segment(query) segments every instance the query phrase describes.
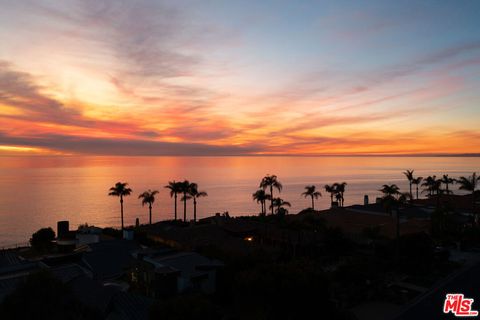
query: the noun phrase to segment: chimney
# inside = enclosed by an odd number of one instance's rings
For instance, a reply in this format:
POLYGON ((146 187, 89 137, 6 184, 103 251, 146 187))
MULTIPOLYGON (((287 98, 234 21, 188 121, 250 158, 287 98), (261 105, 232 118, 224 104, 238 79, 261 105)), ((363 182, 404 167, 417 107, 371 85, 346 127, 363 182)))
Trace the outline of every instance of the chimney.
POLYGON ((57 238, 61 239, 67 236, 69 232, 69 221, 58 221, 57 224, 57 238))
POLYGON ((364 206, 367 206, 369 203, 369 199, 368 195, 364 195, 364 206))

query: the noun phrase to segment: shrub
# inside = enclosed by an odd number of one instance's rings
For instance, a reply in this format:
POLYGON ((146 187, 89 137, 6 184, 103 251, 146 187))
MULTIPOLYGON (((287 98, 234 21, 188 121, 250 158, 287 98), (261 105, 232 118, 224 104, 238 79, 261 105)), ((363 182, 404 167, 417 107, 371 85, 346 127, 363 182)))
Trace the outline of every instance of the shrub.
POLYGON ((40 229, 32 235, 32 237, 30 240, 31 245, 36 249, 41 250, 47 250, 52 247, 52 242, 55 238, 55 233, 52 228, 48 227, 49 228, 44 228, 40 229))

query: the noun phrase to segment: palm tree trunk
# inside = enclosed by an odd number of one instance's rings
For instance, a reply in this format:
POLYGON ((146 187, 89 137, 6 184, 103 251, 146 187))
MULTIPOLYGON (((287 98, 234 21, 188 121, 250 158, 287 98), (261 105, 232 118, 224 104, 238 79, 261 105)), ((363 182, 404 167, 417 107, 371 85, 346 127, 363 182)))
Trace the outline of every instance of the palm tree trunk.
POLYGON ((396 221, 396 260, 398 263, 399 259, 400 243, 399 244, 400 234, 400 220, 399 215, 400 213, 398 207, 397 209, 396 216, 397 214, 396 221))
POLYGON ((472 206, 472 210, 474 218, 474 224, 477 225, 478 225, 478 216, 475 209, 476 209, 475 192, 475 186, 472 192, 472 199, 473 201, 472 206))
POLYGON ((186 222, 186 200, 187 202, 186 196, 186 192, 184 192, 184 222, 186 222))
POLYGON ((413 199, 412 188, 412 182, 410 179, 409 184, 410 198, 411 199, 413 199))
POLYGON ((196 199, 195 197, 193 202, 194 206, 194 220, 193 218, 194 222, 196 222, 196 207, 197 201, 196 203, 196 199))
POLYGON ((418 201, 419 197, 419 192, 418 183, 416 186, 416 198, 418 201))
POLYGON ((399 241, 400 233, 400 217, 399 219, 400 213, 400 211, 397 207, 396 216, 397 214, 396 221, 396 232, 397 242, 399 241))
POLYGON ((177 194, 175 191, 174 196, 174 218, 176 222, 177 219, 177 194))
POLYGON ((332 207, 333 201, 333 194, 334 193, 330 192, 331 203, 331 207, 332 207))
POLYGON ((274 186, 270 185, 271 203, 271 212, 272 216, 274 214, 273 199, 273 187, 274 186))
POLYGON ((149 223, 151 226, 152 222, 152 206, 153 205, 149 204, 149 223))
POLYGON ((120 196, 121 212, 121 229, 124 230, 124 220, 123 205, 123 196, 120 196))
POLYGON ((314 198, 312 194, 311 196, 312 206, 312 210, 314 210, 314 198))

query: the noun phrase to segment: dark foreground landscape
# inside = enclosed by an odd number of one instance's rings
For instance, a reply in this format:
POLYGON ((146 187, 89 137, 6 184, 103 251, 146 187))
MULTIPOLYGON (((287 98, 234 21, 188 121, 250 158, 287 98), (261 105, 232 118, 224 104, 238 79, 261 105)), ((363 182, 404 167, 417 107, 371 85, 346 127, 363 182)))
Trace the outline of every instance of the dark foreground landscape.
MULTIPOLYGON (((56 229, 44 228, 32 235, 30 246, 0 250, 0 319, 328 319, 425 319, 454 318, 453 313, 443 314, 446 294, 461 293, 467 298, 480 299, 480 227, 477 221, 479 192, 475 189, 478 179, 475 175, 458 180, 426 178, 422 185, 428 197, 422 199, 415 195, 415 179, 411 170, 404 174, 414 186, 411 192, 401 193, 397 185, 384 185, 380 190, 384 196, 370 203, 367 197, 363 205, 342 206, 347 184, 338 183, 324 188, 331 195, 332 209, 319 211, 309 208, 295 214, 288 214, 289 203, 279 198, 270 199, 271 186, 281 190, 281 185, 275 176, 267 176, 262 180, 261 189, 252 195, 261 205, 261 213, 257 216, 231 218, 227 212, 203 219, 190 221, 174 220, 127 227, 123 230, 82 225, 71 231, 68 221, 59 221, 56 229), (455 195, 451 193, 455 180, 461 189, 472 193, 464 195, 455 195)), ((109 193, 120 198, 129 194, 127 184, 117 183, 109 193)), ((313 186, 306 186, 304 196, 311 199, 313 208, 319 193, 313 186)), ((153 204, 155 194, 144 193, 140 196, 148 204, 153 204)), ((188 196, 198 195, 197 185, 190 185, 188 196)), ((471 310, 476 310, 478 303, 474 303, 471 310)))

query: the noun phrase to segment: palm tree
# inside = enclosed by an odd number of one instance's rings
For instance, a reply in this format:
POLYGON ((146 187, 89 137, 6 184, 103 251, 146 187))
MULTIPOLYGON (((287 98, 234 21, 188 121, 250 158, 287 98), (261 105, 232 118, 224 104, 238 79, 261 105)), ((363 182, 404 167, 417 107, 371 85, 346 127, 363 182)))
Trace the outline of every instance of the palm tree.
POLYGON ((271 206, 270 204, 271 210, 271 211, 272 216, 274 212, 273 199, 273 188, 276 188, 280 193, 281 191, 283 186, 282 185, 278 180, 278 179, 276 175, 269 175, 267 174, 262 180, 259 186, 261 188, 265 190, 268 188, 270 189, 270 194, 271 206))
POLYGON ((382 186, 382 189, 378 190, 383 193, 382 200, 383 205, 388 213, 392 216, 392 209, 394 205, 396 200, 396 195, 397 197, 400 193, 399 188, 396 184, 388 185, 386 185, 386 184, 382 186))
POLYGON ((121 212, 121 228, 123 231, 124 227, 124 223, 123 202, 123 198, 124 196, 128 196, 131 194, 132 190, 131 188, 128 188, 128 183, 117 182, 114 187, 112 187, 108 190, 111 191, 107 194, 110 196, 116 196, 120 198, 121 212))
POLYGON ((341 182, 343 183, 334 183, 334 188, 336 192, 336 193, 340 194, 340 204, 342 208, 344 205, 344 194, 347 183, 345 182, 341 182))
POLYGON ((445 184, 445 193, 448 194, 452 193, 451 189, 450 191, 449 189, 449 185, 454 183, 455 181, 454 179, 449 177, 448 174, 444 174, 441 180, 440 179, 441 183, 445 184))
POLYGON ((333 201, 333 198, 336 192, 335 187, 334 189, 334 185, 330 185, 326 184, 324 187, 326 192, 330 193, 331 203, 332 205, 333 201))
POLYGON ((394 198, 400 194, 400 188, 395 184, 390 185, 384 184, 380 190, 383 194, 383 195, 382 199, 387 202, 391 202, 393 200, 397 198, 394 198))
POLYGON ((181 186, 181 182, 171 181, 170 182, 169 180, 168 185, 164 186, 166 188, 170 190, 170 197, 174 197, 174 216, 175 222, 177 219, 177 195, 182 192, 181 186))
POLYGON ((144 206, 146 204, 150 205, 149 206, 149 224, 152 224, 152 206, 155 200, 155 195, 159 193, 159 191, 155 190, 153 191, 149 189, 138 196, 139 199, 142 199, 142 206, 144 206))
POLYGON ((254 199, 256 202, 261 204, 261 215, 265 215, 266 213, 266 205, 265 201, 270 199, 270 195, 265 192, 266 191, 262 189, 260 189, 255 192, 255 193, 252 194, 253 201, 254 199))
POLYGON ((414 179, 415 179, 413 175, 414 171, 415 170, 407 170, 402 173, 405 175, 409 182, 409 185, 410 197, 413 198, 412 191, 412 184, 414 179))
POLYGON ((198 191, 198 184, 196 183, 191 183, 189 186, 188 194, 192 199, 193 197, 194 213, 194 217, 193 219, 195 223, 196 221, 196 210, 197 200, 198 198, 208 196, 208 195, 206 192, 202 191, 198 191))
POLYGON ((282 207, 291 207, 291 203, 280 198, 274 198, 272 201, 271 206, 272 212, 274 207, 275 209, 276 207, 276 213, 281 213, 283 208, 285 211, 283 212, 288 213, 288 212, 289 211, 282 207))
POLYGON ((438 194, 439 189, 440 185, 439 180, 437 180, 435 175, 431 176, 429 176, 423 180, 422 186, 426 187, 426 191, 428 192, 428 196, 430 197, 434 195, 436 193, 438 194))
POLYGON ((190 189, 190 182, 187 180, 182 181, 184 182, 179 182, 179 184, 180 192, 183 193, 183 196, 181 200, 184 202, 184 217, 183 219, 185 223, 186 221, 186 205, 187 201, 189 198, 188 194, 190 189))
POLYGON ((312 186, 307 186, 305 187, 306 191, 301 194, 306 198, 307 197, 311 197, 312 206, 312 210, 314 210, 314 199, 318 199, 318 197, 322 197, 321 192, 317 191, 315 185, 310 185, 312 186))
POLYGON ((342 197, 340 193, 336 193, 335 195, 335 199, 336 199, 338 205, 341 206, 342 197))
POLYGON ((417 177, 412 180, 412 184, 415 184, 416 186, 416 198, 418 201, 419 195, 419 183, 420 185, 423 179, 422 177, 417 177))
MULTIPOLYGON (((461 190, 470 191, 472 194, 472 202, 473 200, 472 206, 472 210, 475 215, 475 203, 476 205, 475 193, 477 185, 480 180, 480 176, 479 176, 474 172, 471 176, 465 177, 463 176, 459 178, 456 182, 460 185, 459 188, 461 190)), ((474 219, 478 222, 478 219, 474 219)))

